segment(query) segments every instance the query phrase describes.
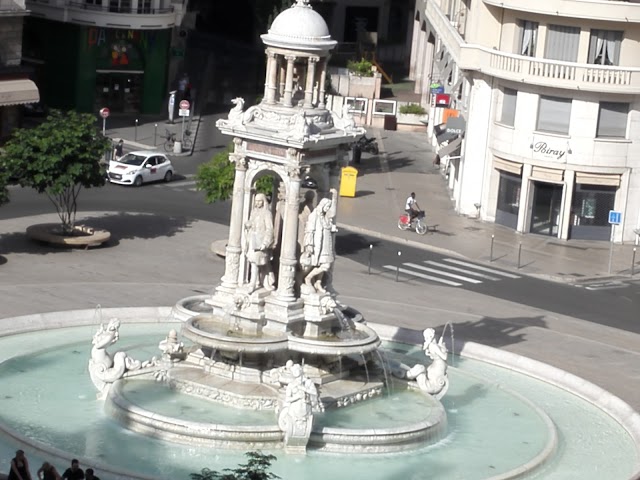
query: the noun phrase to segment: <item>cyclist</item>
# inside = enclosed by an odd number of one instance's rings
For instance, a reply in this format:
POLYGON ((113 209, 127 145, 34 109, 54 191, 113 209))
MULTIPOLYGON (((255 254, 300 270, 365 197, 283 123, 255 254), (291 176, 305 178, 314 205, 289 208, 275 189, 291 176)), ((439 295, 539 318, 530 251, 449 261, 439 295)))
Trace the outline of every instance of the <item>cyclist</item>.
POLYGON ((413 219, 417 217, 421 210, 415 198, 416 197, 415 192, 411 192, 409 196, 406 201, 405 208, 406 213, 409 215, 409 223, 413 222, 413 219))

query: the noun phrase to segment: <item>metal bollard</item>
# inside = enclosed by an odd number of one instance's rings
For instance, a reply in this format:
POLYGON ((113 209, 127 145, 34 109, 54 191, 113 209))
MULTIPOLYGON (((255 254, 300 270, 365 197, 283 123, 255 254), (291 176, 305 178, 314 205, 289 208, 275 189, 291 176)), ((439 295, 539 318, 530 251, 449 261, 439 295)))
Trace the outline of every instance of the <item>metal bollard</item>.
POLYGON ((371 243, 369 247, 368 267, 368 275, 370 275, 371 271, 372 256, 372 252, 373 246, 371 243))
POLYGON ((491 238, 490 255, 490 262, 494 262, 493 261, 494 241, 495 235, 492 234, 491 238))
POLYGON ((636 246, 635 248, 634 246, 632 255, 631 272, 631 277, 633 277, 635 273, 635 269, 636 251, 636 246))
POLYGON ((154 125, 154 146, 158 145, 157 144, 157 129, 158 125, 156 122, 154 125))
POLYGON ((519 243, 518 256, 517 269, 520 269, 521 267, 521 256, 522 244, 521 242, 519 243))
POLYGON ((135 119, 135 123, 134 138, 136 142, 137 140, 137 135, 138 123, 138 119, 135 119))
POLYGON ((398 262, 396 270, 396 282, 400 281, 399 280, 399 275, 400 261, 401 251, 398 251, 398 262))

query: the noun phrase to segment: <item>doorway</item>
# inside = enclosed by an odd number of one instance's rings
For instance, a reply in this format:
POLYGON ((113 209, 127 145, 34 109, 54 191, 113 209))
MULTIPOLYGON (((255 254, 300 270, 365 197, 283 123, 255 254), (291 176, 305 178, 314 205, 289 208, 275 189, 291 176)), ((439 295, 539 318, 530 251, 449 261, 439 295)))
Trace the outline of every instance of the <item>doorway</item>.
POLYGON ((533 182, 534 190, 530 231, 533 233, 552 236, 557 236, 559 223, 562 199, 563 186, 555 184, 540 182, 533 182))
POLYGON ((106 106, 113 112, 124 113, 139 113, 142 97, 143 72, 103 72, 97 72, 96 79, 96 110, 106 106))

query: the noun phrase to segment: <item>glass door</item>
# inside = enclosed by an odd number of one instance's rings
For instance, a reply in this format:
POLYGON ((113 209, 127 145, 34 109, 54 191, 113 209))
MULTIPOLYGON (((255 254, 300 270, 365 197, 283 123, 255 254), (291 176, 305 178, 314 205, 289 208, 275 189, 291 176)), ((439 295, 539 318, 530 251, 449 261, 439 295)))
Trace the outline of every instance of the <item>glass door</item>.
POLYGON ((533 200, 530 231, 534 233, 552 236, 557 236, 560 215, 562 196, 562 185, 553 184, 541 182, 534 182, 534 196, 533 200))

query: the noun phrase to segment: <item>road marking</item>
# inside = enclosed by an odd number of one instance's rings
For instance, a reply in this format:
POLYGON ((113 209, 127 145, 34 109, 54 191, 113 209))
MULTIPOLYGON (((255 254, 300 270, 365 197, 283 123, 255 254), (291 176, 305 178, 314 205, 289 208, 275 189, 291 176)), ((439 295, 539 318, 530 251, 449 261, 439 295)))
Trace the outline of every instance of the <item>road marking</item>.
POLYGON ((385 265, 383 268, 394 271, 398 271, 409 275, 436 282, 443 283, 447 285, 454 286, 461 286, 463 284, 423 274, 406 269, 402 268, 397 269, 396 266, 389 265, 385 265))
POLYGON ((593 291, 604 290, 624 288, 630 286, 621 282, 613 281, 608 282, 601 282, 589 284, 584 286, 585 289, 593 291))
POLYGON ((171 188, 179 188, 191 186, 195 186, 197 181, 193 180, 179 180, 177 181, 173 181, 165 185, 168 187, 171 188))
POLYGON ((500 278, 491 276, 476 272, 474 272, 461 268, 456 267, 442 263, 437 262, 433 261, 424 261, 424 263, 436 266, 463 273, 477 277, 482 278, 493 281, 501 280, 500 278))
POLYGON ((417 264, 411 263, 404 263, 403 265, 415 268, 420 270, 429 272, 434 273, 459 280, 464 281, 475 284, 483 283, 481 282, 483 281, 443 271, 422 266, 417 264))
POLYGON ((481 266, 474 264, 455 259, 445 258, 444 261, 476 269, 482 271, 499 275, 509 278, 516 279, 521 278, 520 276, 481 266))

